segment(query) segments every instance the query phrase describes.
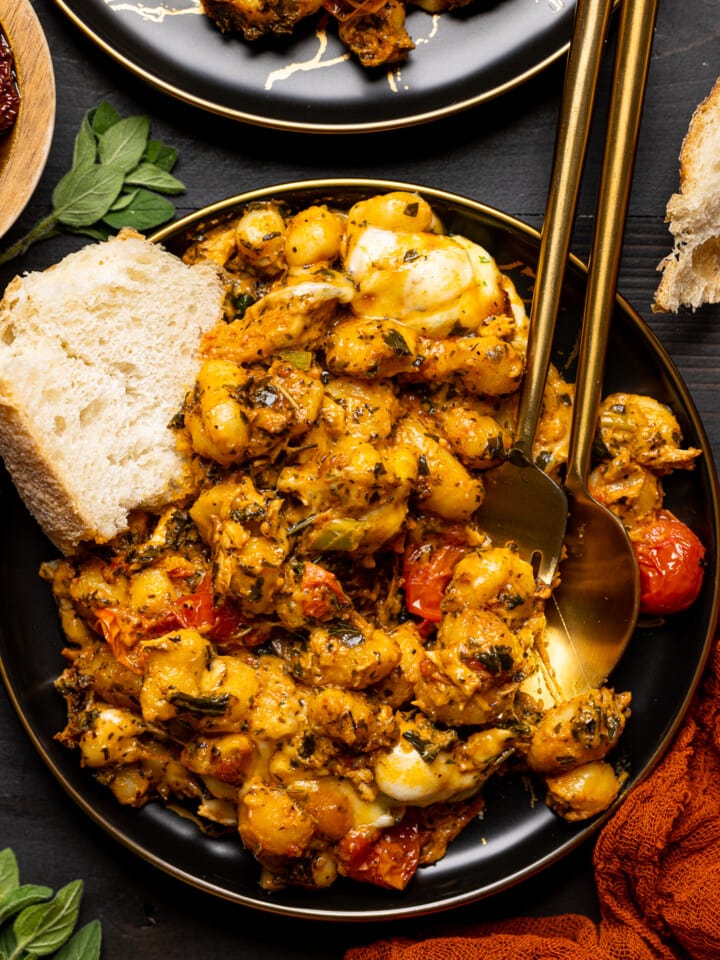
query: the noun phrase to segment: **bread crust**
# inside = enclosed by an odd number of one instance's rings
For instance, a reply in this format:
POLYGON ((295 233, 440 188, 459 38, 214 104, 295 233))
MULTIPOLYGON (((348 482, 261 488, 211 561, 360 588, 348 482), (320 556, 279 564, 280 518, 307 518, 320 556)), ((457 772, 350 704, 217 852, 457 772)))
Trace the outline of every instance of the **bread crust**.
POLYGON ((654 313, 677 312, 684 306, 696 311, 702 305, 720 302, 720 77, 709 94, 694 111, 679 156, 679 192, 672 195, 667 204, 666 217, 674 242, 673 251, 657 266, 662 275, 652 307, 654 313))

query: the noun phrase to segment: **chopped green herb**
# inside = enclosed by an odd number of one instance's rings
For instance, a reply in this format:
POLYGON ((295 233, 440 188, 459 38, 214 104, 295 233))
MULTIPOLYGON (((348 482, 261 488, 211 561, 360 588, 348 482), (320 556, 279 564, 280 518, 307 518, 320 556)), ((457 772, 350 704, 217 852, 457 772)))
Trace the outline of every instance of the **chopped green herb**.
POLYGON ((215 696, 196 697, 179 691, 168 698, 171 704, 194 715, 205 716, 221 716, 225 714, 230 699, 228 693, 215 696))
POLYGON ((345 646, 350 647, 358 646, 365 642, 365 638, 360 630, 345 621, 338 620, 331 623, 327 628, 328 634, 340 640, 345 646))
POLYGON ((417 751, 421 758, 425 763, 430 764, 435 760, 440 750, 440 746, 423 738, 417 733, 411 730, 403 731, 403 736, 413 747, 417 751))
POLYGON ((246 310, 255 302, 255 298, 250 294, 242 292, 243 293, 231 293, 229 298, 235 315, 234 319, 242 318, 245 314, 246 310))
POLYGON ((411 351, 407 343, 401 334, 394 329, 390 329, 383 334, 383 341, 399 356, 409 356, 411 351))
POLYGON ((509 647, 505 645, 496 645, 490 649, 479 654, 477 659, 491 675, 497 676, 503 673, 507 673, 512 669, 513 663, 512 653, 509 647))

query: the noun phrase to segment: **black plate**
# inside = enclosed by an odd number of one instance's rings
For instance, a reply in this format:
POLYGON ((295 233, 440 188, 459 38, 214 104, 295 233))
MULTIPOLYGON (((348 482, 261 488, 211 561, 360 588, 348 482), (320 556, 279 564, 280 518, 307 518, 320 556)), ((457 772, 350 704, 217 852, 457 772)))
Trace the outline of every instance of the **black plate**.
MULTIPOLYGON (((534 802, 521 779, 496 778, 488 785, 486 817, 468 827, 439 864, 421 870, 404 892, 397 893, 342 880, 326 891, 315 892, 293 889, 271 894, 258 888, 259 867, 237 840, 207 838, 192 824, 153 802, 140 811, 122 807, 79 766, 77 754, 60 747, 52 738, 65 724, 64 705, 52 685, 62 668, 61 641, 50 591, 37 575, 39 563, 55 555, 5 478, 0 501, 3 521, 0 531, 0 660, 7 689, 19 716, 41 756, 74 800, 116 839, 156 866, 196 887, 247 906, 282 914, 333 920, 373 920, 430 913, 490 896, 556 861, 592 835, 612 811, 591 822, 572 825, 551 814, 542 802, 534 802)), ((609 346, 605 391, 623 389, 649 394, 670 405, 678 417, 687 443, 705 450, 694 471, 674 475, 666 481, 667 505, 695 529, 707 547, 707 572, 702 596, 690 610, 654 626, 640 625, 612 679, 617 689, 633 691, 633 714, 620 745, 630 773, 628 791, 654 767, 680 722, 699 678, 714 635, 718 602, 718 489, 710 447, 688 391, 663 347, 628 303, 618 297, 609 346)), ((432 189, 400 185, 423 192, 451 231, 464 234, 487 248, 513 277, 523 297, 530 295, 530 269, 537 261, 538 235, 532 228, 480 204, 432 189)), ((227 214, 241 202, 275 196, 296 208, 331 197, 347 205, 363 196, 399 187, 391 182, 328 181, 289 184, 228 200, 162 231, 156 237, 171 249, 182 246, 184 232, 197 221, 227 214)), ((585 282, 585 268, 576 260, 570 261, 565 285, 555 358, 562 367, 573 353, 585 282)))
POLYGON ((395 69, 364 70, 357 61, 343 58, 346 53, 331 24, 327 30, 327 47, 321 52, 317 18, 308 18, 291 37, 248 43, 238 36, 222 35, 199 10, 199 0, 166 0, 161 4, 145 4, 116 0, 55 0, 59 7, 108 54, 154 85, 184 101, 227 117, 283 129, 324 132, 366 131, 405 126, 454 113, 514 87, 560 56, 569 45, 575 0, 475 0, 467 8, 435 18, 416 7, 408 15, 407 28, 417 45, 406 63, 395 69), (287 71, 295 64, 305 64, 304 68, 287 71))

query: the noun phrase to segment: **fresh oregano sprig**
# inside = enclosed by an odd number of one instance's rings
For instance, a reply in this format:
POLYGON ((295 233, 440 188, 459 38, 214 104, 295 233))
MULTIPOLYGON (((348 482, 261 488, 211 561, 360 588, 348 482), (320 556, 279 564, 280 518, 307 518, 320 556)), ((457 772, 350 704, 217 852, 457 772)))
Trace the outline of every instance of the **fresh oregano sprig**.
POLYGON ((79 880, 70 882, 55 893, 48 887, 30 884, 21 885, 16 857, 10 847, 0 851, 0 960, 31 960, 42 957, 51 957, 55 960, 99 960, 101 944, 101 927, 97 919, 75 931, 84 884, 79 880))
POLYGON ((52 213, 37 222, 30 231, 0 254, 0 265, 24 253, 34 242, 57 235, 62 229, 101 240, 125 226, 144 232, 166 223, 174 216, 175 208, 166 195, 183 193, 185 185, 171 173, 177 159, 177 151, 150 137, 150 122, 146 116, 133 116, 122 118, 111 104, 103 102, 86 113, 75 139, 71 169, 60 180, 52 193, 52 213))

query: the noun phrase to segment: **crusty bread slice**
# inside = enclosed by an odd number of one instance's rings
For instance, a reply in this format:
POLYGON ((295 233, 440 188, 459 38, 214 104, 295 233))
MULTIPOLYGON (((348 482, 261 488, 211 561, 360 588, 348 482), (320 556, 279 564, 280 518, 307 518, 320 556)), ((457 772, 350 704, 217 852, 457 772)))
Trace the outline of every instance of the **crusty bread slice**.
POLYGON ((49 269, 14 278, 0 302, 0 454, 21 496, 49 539, 66 555, 85 539, 105 542, 128 527, 128 512, 136 508, 151 509, 182 493, 189 481, 188 461, 178 452, 175 432, 169 427, 198 371, 200 337, 221 318, 223 285, 216 268, 209 263, 192 266, 129 229, 105 242, 89 244, 49 269))
POLYGON ((674 240, 674 250, 657 266, 663 275, 655 296, 653 312, 676 312, 683 306, 696 309, 704 304, 720 302, 720 77, 710 93, 694 112, 680 152, 680 190, 671 197, 667 206, 666 220, 674 240))

